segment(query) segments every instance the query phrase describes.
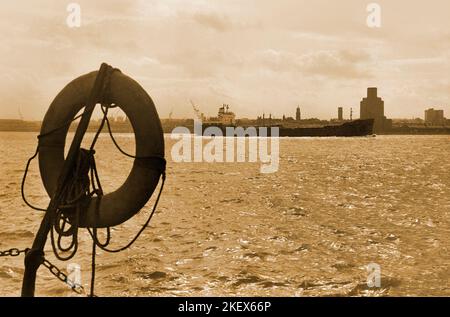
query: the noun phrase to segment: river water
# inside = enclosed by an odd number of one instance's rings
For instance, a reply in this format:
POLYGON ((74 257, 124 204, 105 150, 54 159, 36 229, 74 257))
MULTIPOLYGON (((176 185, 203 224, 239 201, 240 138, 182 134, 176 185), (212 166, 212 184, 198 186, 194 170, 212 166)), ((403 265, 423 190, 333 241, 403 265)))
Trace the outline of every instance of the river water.
MULTIPOLYGON (((103 296, 339 296, 345 295, 392 296, 450 296, 450 136, 382 136, 362 138, 281 138, 280 143, 280 164, 278 173, 260 174, 260 163, 175 163, 169 158, 174 141, 166 135, 166 150, 168 161, 167 182, 156 214, 150 226, 132 248, 119 254, 97 253, 96 295, 103 296), (381 271, 381 288, 367 287, 367 264, 379 264, 381 271)), ((36 149, 36 133, 0 133, 0 250, 30 246, 43 214, 25 206, 20 197, 20 183, 26 160, 36 149)), ((112 191, 126 179, 132 162, 117 152, 106 135, 102 135, 97 148, 97 161, 105 191, 112 191)), ((16 258, 0 258, 0 296, 19 296, 23 271, 23 256, 16 258)), ((40 268, 36 287, 38 296, 73 296, 68 287, 52 276, 44 267, 40 268)), ((128 222, 112 230, 114 247, 127 242, 144 222, 154 200, 154 196, 146 208, 128 222)), ((81 281, 89 289, 91 242, 84 230, 80 237, 80 247, 76 257, 69 262, 81 265, 81 281)), ((42 187, 36 161, 31 167, 27 190, 28 197, 34 204, 45 207, 49 200, 42 187)), ((131 153, 134 147, 133 135, 118 135, 119 143, 131 153)), ((48 243, 46 250, 48 259, 64 269, 68 264, 56 260, 48 243)))

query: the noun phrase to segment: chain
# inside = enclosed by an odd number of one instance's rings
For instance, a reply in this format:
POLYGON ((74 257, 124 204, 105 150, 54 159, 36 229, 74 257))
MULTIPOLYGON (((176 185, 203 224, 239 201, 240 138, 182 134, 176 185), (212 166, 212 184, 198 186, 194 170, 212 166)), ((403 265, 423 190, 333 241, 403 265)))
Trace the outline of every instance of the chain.
MULTIPOLYGON (((75 283, 69 279, 67 275, 54 265, 46 259, 44 258, 42 264, 57 278, 61 281, 70 286, 73 291, 78 294, 84 294, 84 289, 82 285, 75 283)), ((5 257, 7 256, 16 257, 24 253, 26 254, 30 249, 28 248, 21 250, 17 248, 13 248, 4 251, 0 251, 0 257, 5 257)))
POLYGON ((11 248, 11 249, 3 251, 0 251, 0 257, 5 257, 7 256, 16 257, 23 253, 27 253, 29 250, 29 248, 28 248, 21 250, 20 250, 16 248, 11 248))
POLYGON ((50 272, 53 275, 61 281, 71 287, 72 291, 73 291, 78 294, 82 294, 84 293, 84 289, 82 285, 75 283, 68 278, 68 276, 57 267, 51 263, 51 262, 44 258, 43 263, 42 263, 50 272))

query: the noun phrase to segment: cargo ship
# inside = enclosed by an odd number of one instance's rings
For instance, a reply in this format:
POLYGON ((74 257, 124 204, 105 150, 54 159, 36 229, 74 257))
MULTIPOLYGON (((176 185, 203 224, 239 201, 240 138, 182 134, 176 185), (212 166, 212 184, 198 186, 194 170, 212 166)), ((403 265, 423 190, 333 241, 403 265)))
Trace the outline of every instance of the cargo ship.
MULTIPOLYGON (((279 137, 344 137, 365 136, 373 134, 374 119, 359 119, 331 125, 327 125, 316 127, 286 127, 281 124, 273 125, 240 126, 244 129, 247 129, 246 132, 252 132, 257 134, 257 136, 271 136, 272 128, 278 127, 279 137), (248 129, 254 127, 255 129, 250 130, 248 129)), ((229 111, 229 105, 223 105, 219 110, 217 117, 211 118, 208 120, 202 120, 202 129, 196 129, 196 135, 200 132, 204 135, 207 128, 214 127, 218 128, 222 131, 222 135, 227 135, 227 128, 238 128, 239 126, 235 124, 235 114, 229 111)))
MULTIPOLYGON (((306 127, 288 128, 276 125, 270 126, 256 126, 254 130, 258 136, 271 136, 272 128, 277 127, 279 132, 278 136, 283 137, 346 137, 365 136, 373 134, 373 129, 374 119, 365 119, 363 120, 356 120, 337 125, 329 125, 321 127, 306 127)), ((212 123, 207 122, 202 124, 202 133, 204 136, 206 128, 217 127, 222 131, 222 135, 227 135, 227 128, 238 128, 238 126, 228 124, 212 123)), ((241 127, 247 131, 249 127, 241 127)))
POLYGON ((329 125, 321 127, 305 128, 307 127, 291 128, 287 128, 279 127, 279 136, 284 137, 344 137, 363 136, 372 135, 373 131, 374 119, 361 119, 348 122, 338 125, 329 125))

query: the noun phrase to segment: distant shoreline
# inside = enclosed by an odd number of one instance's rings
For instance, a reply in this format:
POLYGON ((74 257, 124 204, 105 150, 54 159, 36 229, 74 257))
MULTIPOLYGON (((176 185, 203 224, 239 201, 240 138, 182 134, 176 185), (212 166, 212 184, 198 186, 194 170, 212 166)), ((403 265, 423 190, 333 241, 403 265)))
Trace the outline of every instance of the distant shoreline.
MULTIPOLYGON (((404 124, 395 126, 391 130, 376 134, 383 135, 450 135, 450 126, 429 126, 407 125, 404 124)), ((41 128, 42 121, 27 121, 8 119, 0 119, 0 132, 30 132, 39 133, 41 128)), ((181 126, 188 128, 193 133, 193 119, 173 119, 175 120, 161 119, 164 134, 165 133, 171 133, 174 128, 181 126)), ((111 122, 111 127, 114 133, 134 133, 130 123, 125 121, 120 122, 111 122)), ((88 128, 87 132, 96 132, 99 126, 99 122, 94 122, 88 128)), ((75 131, 74 126, 72 126, 69 131, 75 131)), ((107 132, 107 129, 103 129, 103 133, 107 132)))

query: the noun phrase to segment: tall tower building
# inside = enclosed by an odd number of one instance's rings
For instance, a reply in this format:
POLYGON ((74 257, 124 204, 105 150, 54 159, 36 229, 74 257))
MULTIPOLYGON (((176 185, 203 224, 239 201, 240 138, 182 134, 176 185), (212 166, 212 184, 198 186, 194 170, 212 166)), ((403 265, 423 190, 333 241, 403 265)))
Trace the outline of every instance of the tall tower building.
POLYGON ((301 119, 301 111, 299 105, 296 110, 296 121, 300 121, 301 119))
POLYGON ((338 107, 338 119, 339 121, 343 121, 343 107, 338 107))
POLYGON ((384 115, 384 103, 383 99, 377 96, 377 88, 373 87, 369 87, 367 91, 367 97, 363 98, 360 104, 360 119, 374 119, 374 132, 380 132, 384 131, 389 130, 392 124, 391 120, 388 120, 384 115))

